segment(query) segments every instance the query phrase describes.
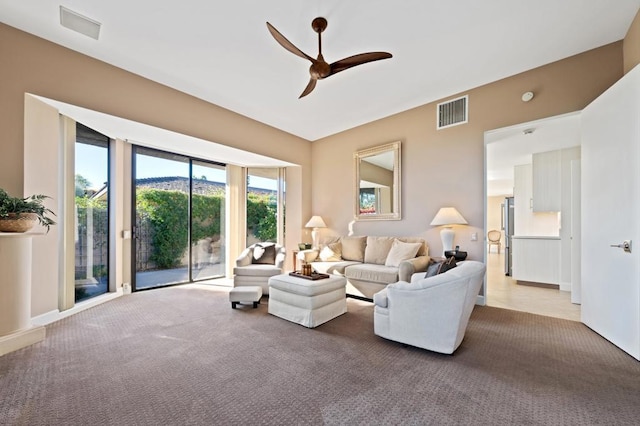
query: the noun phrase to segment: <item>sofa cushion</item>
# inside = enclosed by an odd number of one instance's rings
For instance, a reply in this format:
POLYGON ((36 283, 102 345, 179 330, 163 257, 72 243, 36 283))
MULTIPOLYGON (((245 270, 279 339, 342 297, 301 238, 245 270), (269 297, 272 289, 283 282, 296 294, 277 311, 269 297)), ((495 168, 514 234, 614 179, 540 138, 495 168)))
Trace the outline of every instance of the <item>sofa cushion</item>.
POLYGON ((252 264, 267 264, 274 265, 275 263, 276 251, 275 244, 256 244, 253 249, 252 264))
POLYGON ((417 243, 415 242, 421 243, 421 246, 416 254, 416 258, 418 256, 422 256, 430 254, 429 253, 428 246, 427 246, 425 241, 423 238, 415 237, 397 237, 398 240, 403 242, 410 243, 417 243))
POLYGON ((332 262, 313 262, 312 266, 314 270, 320 273, 331 274, 343 276, 345 272, 345 268, 352 265, 360 265, 360 262, 348 261, 344 261, 332 262))
POLYGON ((382 284, 388 284, 398 281, 398 267, 390 267, 382 265, 370 264, 354 264, 356 265, 349 266, 345 268, 345 276, 350 279, 372 282, 382 284))
POLYGON ((352 236, 353 237, 342 237, 340 241, 342 246, 342 258, 345 260, 363 262, 364 258, 365 247, 367 238, 366 236, 360 236, 356 237, 352 236))
POLYGON ((335 242, 337 243, 328 244, 320 251, 319 256, 320 260, 324 262, 338 261, 342 260, 341 253, 342 255, 342 246, 340 242, 335 242))
POLYGON ((420 248, 422 244, 417 242, 415 243, 407 243, 397 240, 396 239, 393 243, 385 262, 385 266, 391 266, 398 267, 402 261, 408 260, 416 257, 416 253, 420 248))
POLYGON ((367 236, 366 245, 364 256, 364 263, 373 264, 384 265, 389 252, 395 239, 394 237, 367 236))

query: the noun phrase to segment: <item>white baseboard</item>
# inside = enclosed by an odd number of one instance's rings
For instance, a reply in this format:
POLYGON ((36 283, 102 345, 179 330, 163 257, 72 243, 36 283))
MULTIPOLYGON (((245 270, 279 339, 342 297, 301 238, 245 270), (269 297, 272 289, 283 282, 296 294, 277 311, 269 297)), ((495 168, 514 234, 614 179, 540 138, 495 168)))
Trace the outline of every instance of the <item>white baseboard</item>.
POLYGON ((571 283, 561 282, 559 285, 559 289, 560 291, 564 291, 571 292, 571 283))
POLYGON ((58 309, 33 317, 31 322, 35 326, 44 326, 60 320, 106 302, 110 301, 116 298, 123 296, 123 290, 120 286, 116 292, 107 293, 76 304, 74 307, 64 311, 59 311, 58 309))
POLYGON ((31 345, 44 340, 46 333, 46 329, 41 326, 37 326, 15 332, 5 336, 0 337, 0 356, 31 345))

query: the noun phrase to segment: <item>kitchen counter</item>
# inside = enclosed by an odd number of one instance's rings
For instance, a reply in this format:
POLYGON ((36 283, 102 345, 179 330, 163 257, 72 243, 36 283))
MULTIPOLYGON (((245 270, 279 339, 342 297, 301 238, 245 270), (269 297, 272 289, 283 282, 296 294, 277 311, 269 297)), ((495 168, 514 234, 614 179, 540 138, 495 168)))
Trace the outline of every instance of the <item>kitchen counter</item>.
POLYGON ((513 239, 532 239, 551 240, 560 240, 560 236, 517 236, 515 235, 510 237, 513 239))

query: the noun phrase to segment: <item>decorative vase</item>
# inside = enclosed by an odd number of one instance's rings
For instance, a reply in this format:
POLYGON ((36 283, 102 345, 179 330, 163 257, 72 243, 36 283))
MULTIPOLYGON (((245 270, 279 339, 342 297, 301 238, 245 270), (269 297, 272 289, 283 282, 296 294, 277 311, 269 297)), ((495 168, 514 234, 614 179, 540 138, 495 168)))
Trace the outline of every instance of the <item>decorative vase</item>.
POLYGON ((0 232, 10 232, 23 233, 28 231, 35 226, 38 220, 37 214, 33 213, 11 213, 5 218, 0 218, 0 232))

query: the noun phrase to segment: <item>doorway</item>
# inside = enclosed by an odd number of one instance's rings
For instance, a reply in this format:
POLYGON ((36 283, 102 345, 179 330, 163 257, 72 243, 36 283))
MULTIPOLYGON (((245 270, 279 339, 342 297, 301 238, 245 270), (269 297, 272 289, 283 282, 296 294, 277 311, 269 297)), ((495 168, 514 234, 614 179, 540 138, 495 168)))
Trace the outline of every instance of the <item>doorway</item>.
MULTIPOLYGON (((485 221, 485 231, 501 230, 501 250, 496 246, 485 246, 485 258, 487 266, 487 280, 486 305, 578 321, 580 320, 580 305, 571 302, 571 266, 572 214, 570 158, 579 157, 580 133, 580 116, 577 112, 485 132, 485 221), (536 211, 533 207, 533 182, 532 165, 534 157, 541 157, 550 152, 556 152, 559 161, 552 169, 561 176, 557 179, 564 192, 555 211, 536 211), (547 270, 557 267, 552 280, 542 276, 540 280, 525 278, 523 272, 536 257, 517 254, 526 244, 539 242, 553 244, 558 253, 553 255, 553 264, 546 262, 533 270, 547 270), (505 235, 503 206, 507 197, 515 197, 515 228, 513 236, 505 235), (510 275, 506 271, 505 252, 514 254, 513 265, 517 271, 510 275)), ((580 261, 575 254, 573 261, 580 261)))

